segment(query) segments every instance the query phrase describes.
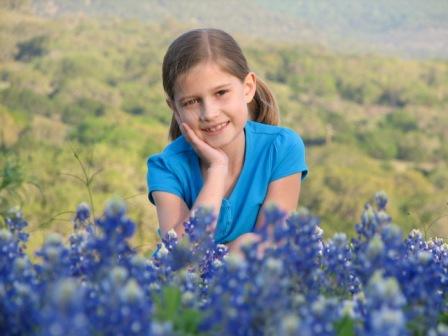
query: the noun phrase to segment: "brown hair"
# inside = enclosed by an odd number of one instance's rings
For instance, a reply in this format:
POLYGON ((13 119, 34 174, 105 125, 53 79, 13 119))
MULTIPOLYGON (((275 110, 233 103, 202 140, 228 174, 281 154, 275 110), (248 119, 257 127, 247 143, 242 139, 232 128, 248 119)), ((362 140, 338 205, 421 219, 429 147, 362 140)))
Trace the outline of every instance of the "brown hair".
MULTIPOLYGON (((241 49, 235 40, 227 33, 218 29, 195 29, 182 34, 173 41, 166 52, 163 62, 162 69, 163 84, 165 92, 170 100, 174 103, 174 91, 177 78, 193 67, 201 62, 210 60, 219 64, 223 70, 238 78, 243 81, 250 71, 246 59, 243 54, 241 49)), ((256 92, 254 98, 248 105, 250 118, 255 121, 267 124, 278 125, 279 121, 279 113, 277 104, 273 95, 267 85, 257 77, 256 88, 256 92)), ((180 136, 181 131, 173 114, 169 132, 170 139, 173 140, 180 136)))

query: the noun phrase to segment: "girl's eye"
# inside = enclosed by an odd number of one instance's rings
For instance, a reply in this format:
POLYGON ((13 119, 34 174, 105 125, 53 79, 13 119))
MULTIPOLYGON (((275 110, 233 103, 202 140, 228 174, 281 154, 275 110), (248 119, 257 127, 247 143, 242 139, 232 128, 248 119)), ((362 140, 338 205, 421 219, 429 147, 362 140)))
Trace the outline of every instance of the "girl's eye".
POLYGON ((221 96, 227 93, 229 91, 227 90, 221 90, 216 93, 219 93, 217 94, 221 96))
POLYGON ((183 103, 183 106, 186 106, 194 104, 197 100, 198 99, 193 99, 189 100, 183 103))

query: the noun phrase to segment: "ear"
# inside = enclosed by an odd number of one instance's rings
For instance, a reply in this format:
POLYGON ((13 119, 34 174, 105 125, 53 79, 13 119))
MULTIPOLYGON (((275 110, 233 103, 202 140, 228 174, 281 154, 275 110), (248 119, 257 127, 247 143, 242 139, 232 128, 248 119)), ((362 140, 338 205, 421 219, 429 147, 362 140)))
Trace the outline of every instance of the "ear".
POLYGON ((244 86, 244 91, 245 99, 247 104, 251 102, 255 95, 256 89, 256 77, 255 73, 251 72, 249 72, 246 77, 243 84, 244 86))

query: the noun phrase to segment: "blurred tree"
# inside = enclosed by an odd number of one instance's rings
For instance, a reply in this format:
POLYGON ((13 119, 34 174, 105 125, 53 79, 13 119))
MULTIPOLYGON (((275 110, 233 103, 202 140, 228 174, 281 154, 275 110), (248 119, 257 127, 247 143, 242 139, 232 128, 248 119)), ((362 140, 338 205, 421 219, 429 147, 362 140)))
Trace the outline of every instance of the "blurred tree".
POLYGON ((66 123, 77 125, 81 123, 84 119, 91 116, 99 117, 105 115, 105 106, 100 102, 91 99, 85 98, 79 98, 77 102, 73 104, 65 105, 62 114, 62 121, 66 123))
POLYGON ((360 142, 360 147, 365 150, 365 152, 374 158, 387 160, 388 159, 393 159, 397 157, 398 150, 397 147, 396 140, 398 136, 396 132, 392 129, 376 129, 366 133, 357 134, 357 138, 360 142))
POLYGON ((29 115, 38 114, 42 115, 49 116, 55 113, 53 101, 46 96, 45 96, 34 93, 32 90, 26 89, 18 89, 13 87, 2 91, 0 91, 0 102, 6 106, 11 110, 17 110, 29 115))
POLYGON ((400 130, 404 132, 415 131, 418 127, 417 120, 409 111, 399 110, 386 115, 384 121, 380 123, 380 127, 384 127, 395 128, 400 130))
POLYGON ((22 10, 31 8, 32 0, 3 0, 1 1, 0 2, 0 8, 3 8, 9 10, 22 10))
POLYGON ((48 36, 36 36, 32 38, 23 42, 17 44, 18 51, 15 57, 15 60, 20 61, 27 62, 31 60, 36 57, 41 57, 45 55, 48 51, 46 45, 48 41, 48 36))

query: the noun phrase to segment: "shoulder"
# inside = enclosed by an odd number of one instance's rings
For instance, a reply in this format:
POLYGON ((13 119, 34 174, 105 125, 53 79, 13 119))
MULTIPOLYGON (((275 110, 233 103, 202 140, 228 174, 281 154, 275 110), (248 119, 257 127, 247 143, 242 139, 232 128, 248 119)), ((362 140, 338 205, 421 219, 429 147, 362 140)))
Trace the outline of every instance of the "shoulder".
POLYGON ((166 165, 172 165, 181 164, 182 162, 187 160, 190 156, 194 154, 194 151, 190 144, 187 142, 183 136, 180 136, 165 147, 165 148, 162 152, 150 155, 147 160, 148 166, 162 163, 166 165))
POLYGON ((255 153, 257 158, 265 157, 267 160, 264 167, 271 167, 270 182, 295 173, 302 172, 302 180, 307 174, 308 170, 306 160, 305 146, 303 141, 299 134, 293 130, 289 128, 281 126, 267 125, 251 121, 248 128, 251 133, 251 137, 250 144, 251 152, 255 153))
POLYGON ((248 121, 247 128, 250 133, 251 131, 253 138, 257 140, 253 142, 257 144, 257 145, 261 144, 266 145, 270 144, 276 147, 285 147, 298 146, 296 145, 303 146, 303 141, 300 135, 292 129, 282 126, 270 125, 257 122, 253 121, 248 121))
POLYGON ((168 144, 162 152, 150 155, 147 159, 147 165, 149 169, 155 169, 160 168, 172 171, 180 172, 181 171, 188 170, 192 163, 195 158, 196 154, 190 144, 185 140, 184 136, 180 136, 175 140, 168 144))

